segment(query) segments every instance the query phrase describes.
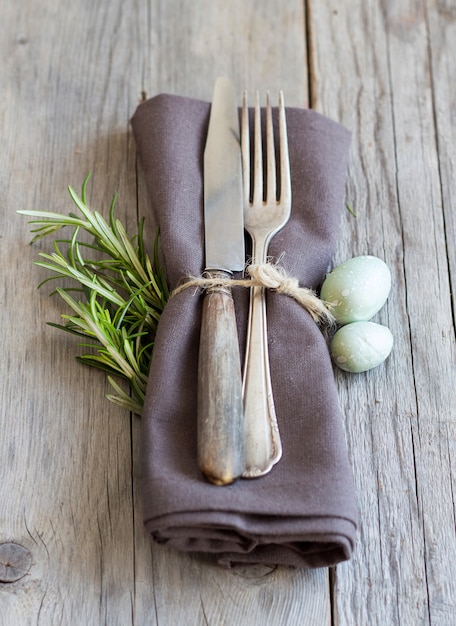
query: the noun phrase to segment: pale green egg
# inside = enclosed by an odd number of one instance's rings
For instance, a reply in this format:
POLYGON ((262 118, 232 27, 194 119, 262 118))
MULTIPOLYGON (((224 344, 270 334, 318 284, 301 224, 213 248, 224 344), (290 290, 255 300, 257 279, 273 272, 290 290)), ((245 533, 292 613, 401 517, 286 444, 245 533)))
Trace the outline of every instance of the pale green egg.
POLYGON ((335 334, 330 345, 331 357, 338 367, 348 372, 357 373, 369 370, 383 363, 389 355, 393 346, 393 337, 391 331, 385 326, 371 322, 354 322, 340 328, 335 334))
POLYGON ((352 258, 338 266, 328 275, 322 286, 320 298, 325 302, 339 324, 345 324, 353 322, 370 320, 382 307, 385 303, 389 294, 391 286, 391 274, 387 265, 377 257, 367 255, 352 258))

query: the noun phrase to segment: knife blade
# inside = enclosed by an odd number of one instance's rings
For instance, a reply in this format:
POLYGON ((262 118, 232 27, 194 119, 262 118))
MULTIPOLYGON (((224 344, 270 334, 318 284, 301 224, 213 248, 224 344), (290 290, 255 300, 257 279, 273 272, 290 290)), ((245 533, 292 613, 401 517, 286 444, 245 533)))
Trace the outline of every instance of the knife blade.
MULTIPOLYGON (((230 484, 240 476, 244 469, 244 440, 241 369, 234 304, 230 288, 225 285, 220 285, 206 289, 203 302, 198 367, 198 416, 197 421, 198 443, 198 464, 207 480, 216 485, 230 484)), ((232 277, 232 272, 243 270, 245 261, 241 155, 239 119, 233 86, 227 78, 219 78, 215 83, 204 156, 204 216, 206 277, 223 280, 232 277)))

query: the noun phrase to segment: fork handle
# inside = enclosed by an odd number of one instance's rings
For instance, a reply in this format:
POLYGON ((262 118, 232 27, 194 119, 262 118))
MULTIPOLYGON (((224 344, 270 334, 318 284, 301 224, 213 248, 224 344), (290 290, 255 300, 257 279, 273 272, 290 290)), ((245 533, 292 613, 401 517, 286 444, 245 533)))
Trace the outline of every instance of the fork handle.
MULTIPOLYGON (((207 480, 216 485, 226 485, 231 483, 242 474, 244 467, 244 440, 242 394, 242 380, 238 340, 234 304, 230 288, 223 286, 206 289, 203 303, 198 370, 198 415, 197 419, 198 463, 207 480)), ((229 272, 208 272, 210 278, 230 278, 229 272)))
POLYGON ((270 373, 267 334, 265 291, 263 287, 256 286, 251 288, 249 317, 243 387, 245 431, 245 470, 243 474, 243 478, 253 478, 267 474, 280 459, 282 455, 282 447, 275 410, 270 373))

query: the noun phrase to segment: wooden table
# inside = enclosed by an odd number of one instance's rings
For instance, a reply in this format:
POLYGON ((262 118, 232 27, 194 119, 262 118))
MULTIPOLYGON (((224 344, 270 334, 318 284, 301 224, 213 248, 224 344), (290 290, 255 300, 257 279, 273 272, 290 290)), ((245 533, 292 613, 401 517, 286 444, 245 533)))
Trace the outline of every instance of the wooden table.
POLYGON ((2 352, 0 454, 0 623, 4 625, 232 625, 455 625, 456 621, 456 543, 455 532, 456 450, 454 293, 456 286, 456 5, 454 0, 347 0, 281 0, 152 0, 2 1, 0 27, 0 115, 2 139, 0 158, 2 352), (206 558, 185 555, 151 544, 143 529, 138 494, 139 420, 106 401, 106 376, 76 363, 75 339, 44 324, 59 319, 63 304, 36 286, 47 274, 33 265, 39 250, 50 250, 51 240, 32 247, 26 219, 15 212, 23 208, 71 211, 66 185, 78 187, 90 170, 90 205, 106 213, 113 193, 119 191, 118 216, 134 231, 137 215, 149 215, 148 199, 138 166, 129 120, 140 100, 164 91, 209 100, 216 76, 229 75, 238 89, 284 89, 288 105, 307 105, 349 127, 353 133, 346 197, 357 217, 344 210, 335 263, 360 254, 378 255, 388 263, 393 275, 392 295, 375 320, 389 326, 396 340, 393 353, 385 365, 360 376, 335 372, 359 501, 360 525, 354 559, 331 570, 302 571, 283 568, 225 571, 206 558))

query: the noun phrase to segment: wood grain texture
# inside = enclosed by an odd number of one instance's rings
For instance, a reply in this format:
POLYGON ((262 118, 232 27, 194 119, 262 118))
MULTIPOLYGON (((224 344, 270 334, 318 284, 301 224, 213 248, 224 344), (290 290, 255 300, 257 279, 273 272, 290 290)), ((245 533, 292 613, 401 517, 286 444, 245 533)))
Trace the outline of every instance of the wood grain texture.
POLYGON ((275 0, 164 0, 61 3, 57 0, 3 2, 0 25, 2 150, 0 154, 0 233, 2 320, 0 467, 0 553, 5 554, 0 585, 0 624, 212 625, 431 625, 451 626, 456 622, 455 451, 455 211, 456 11, 452 0, 351 0, 347 2, 275 0), (165 91, 210 100, 216 76, 230 75, 237 89, 284 90, 288 106, 310 103, 319 111, 345 124, 354 132, 346 195, 357 216, 344 213, 335 262, 360 254, 374 254, 388 262, 393 275, 393 293, 375 320, 389 326, 395 338, 395 350, 385 365, 363 375, 336 374, 359 501, 360 529, 354 559, 330 572, 264 568, 221 570, 211 559, 181 554, 152 544, 143 529, 139 493, 139 421, 104 400, 108 389, 104 375, 76 364, 74 340, 45 325, 46 320, 58 322, 62 303, 35 287, 46 275, 32 264, 39 250, 49 251, 49 241, 28 247, 29 231, 17 208, 71 211, 66 185, 79 186, 91 170, 90 204, 106 213, 113 193, 119 191, 118 215, 133 232, 139 215, 146 215, 149 233, 153 234, 149 205, 128 122, 141 98, 165 91))
POLYGON ((358 490, 361 523, 359 544, 353 562, 337 568, 334 597, 336 624, 452 624, 456 618, 455 590, 454 457, 455 340, 452 302, 450 290, 454 255, 450 184, 455 149, 441 150, 442 143, 449 147, 447 132, 454 107, 450 81, 444 82, 456 51, 451 35, 455 17, 438 2, 352 2, 341 7, 311 2, 312 62, 312 95, 315 108, 343 122, 354 131, 347 197, 356 213, 356 219, 347 212, 343 221, 336 262, 354 255, 368 253, 382 257, 393 272, 393 290, 387 305, 376 318, 390 327, 395 338, 394 353, 384 367, 357 377, 337 373, 341 402, 346 418, 347 437, 358 490), (329 85, 327 75, 339 77, 329 85))

